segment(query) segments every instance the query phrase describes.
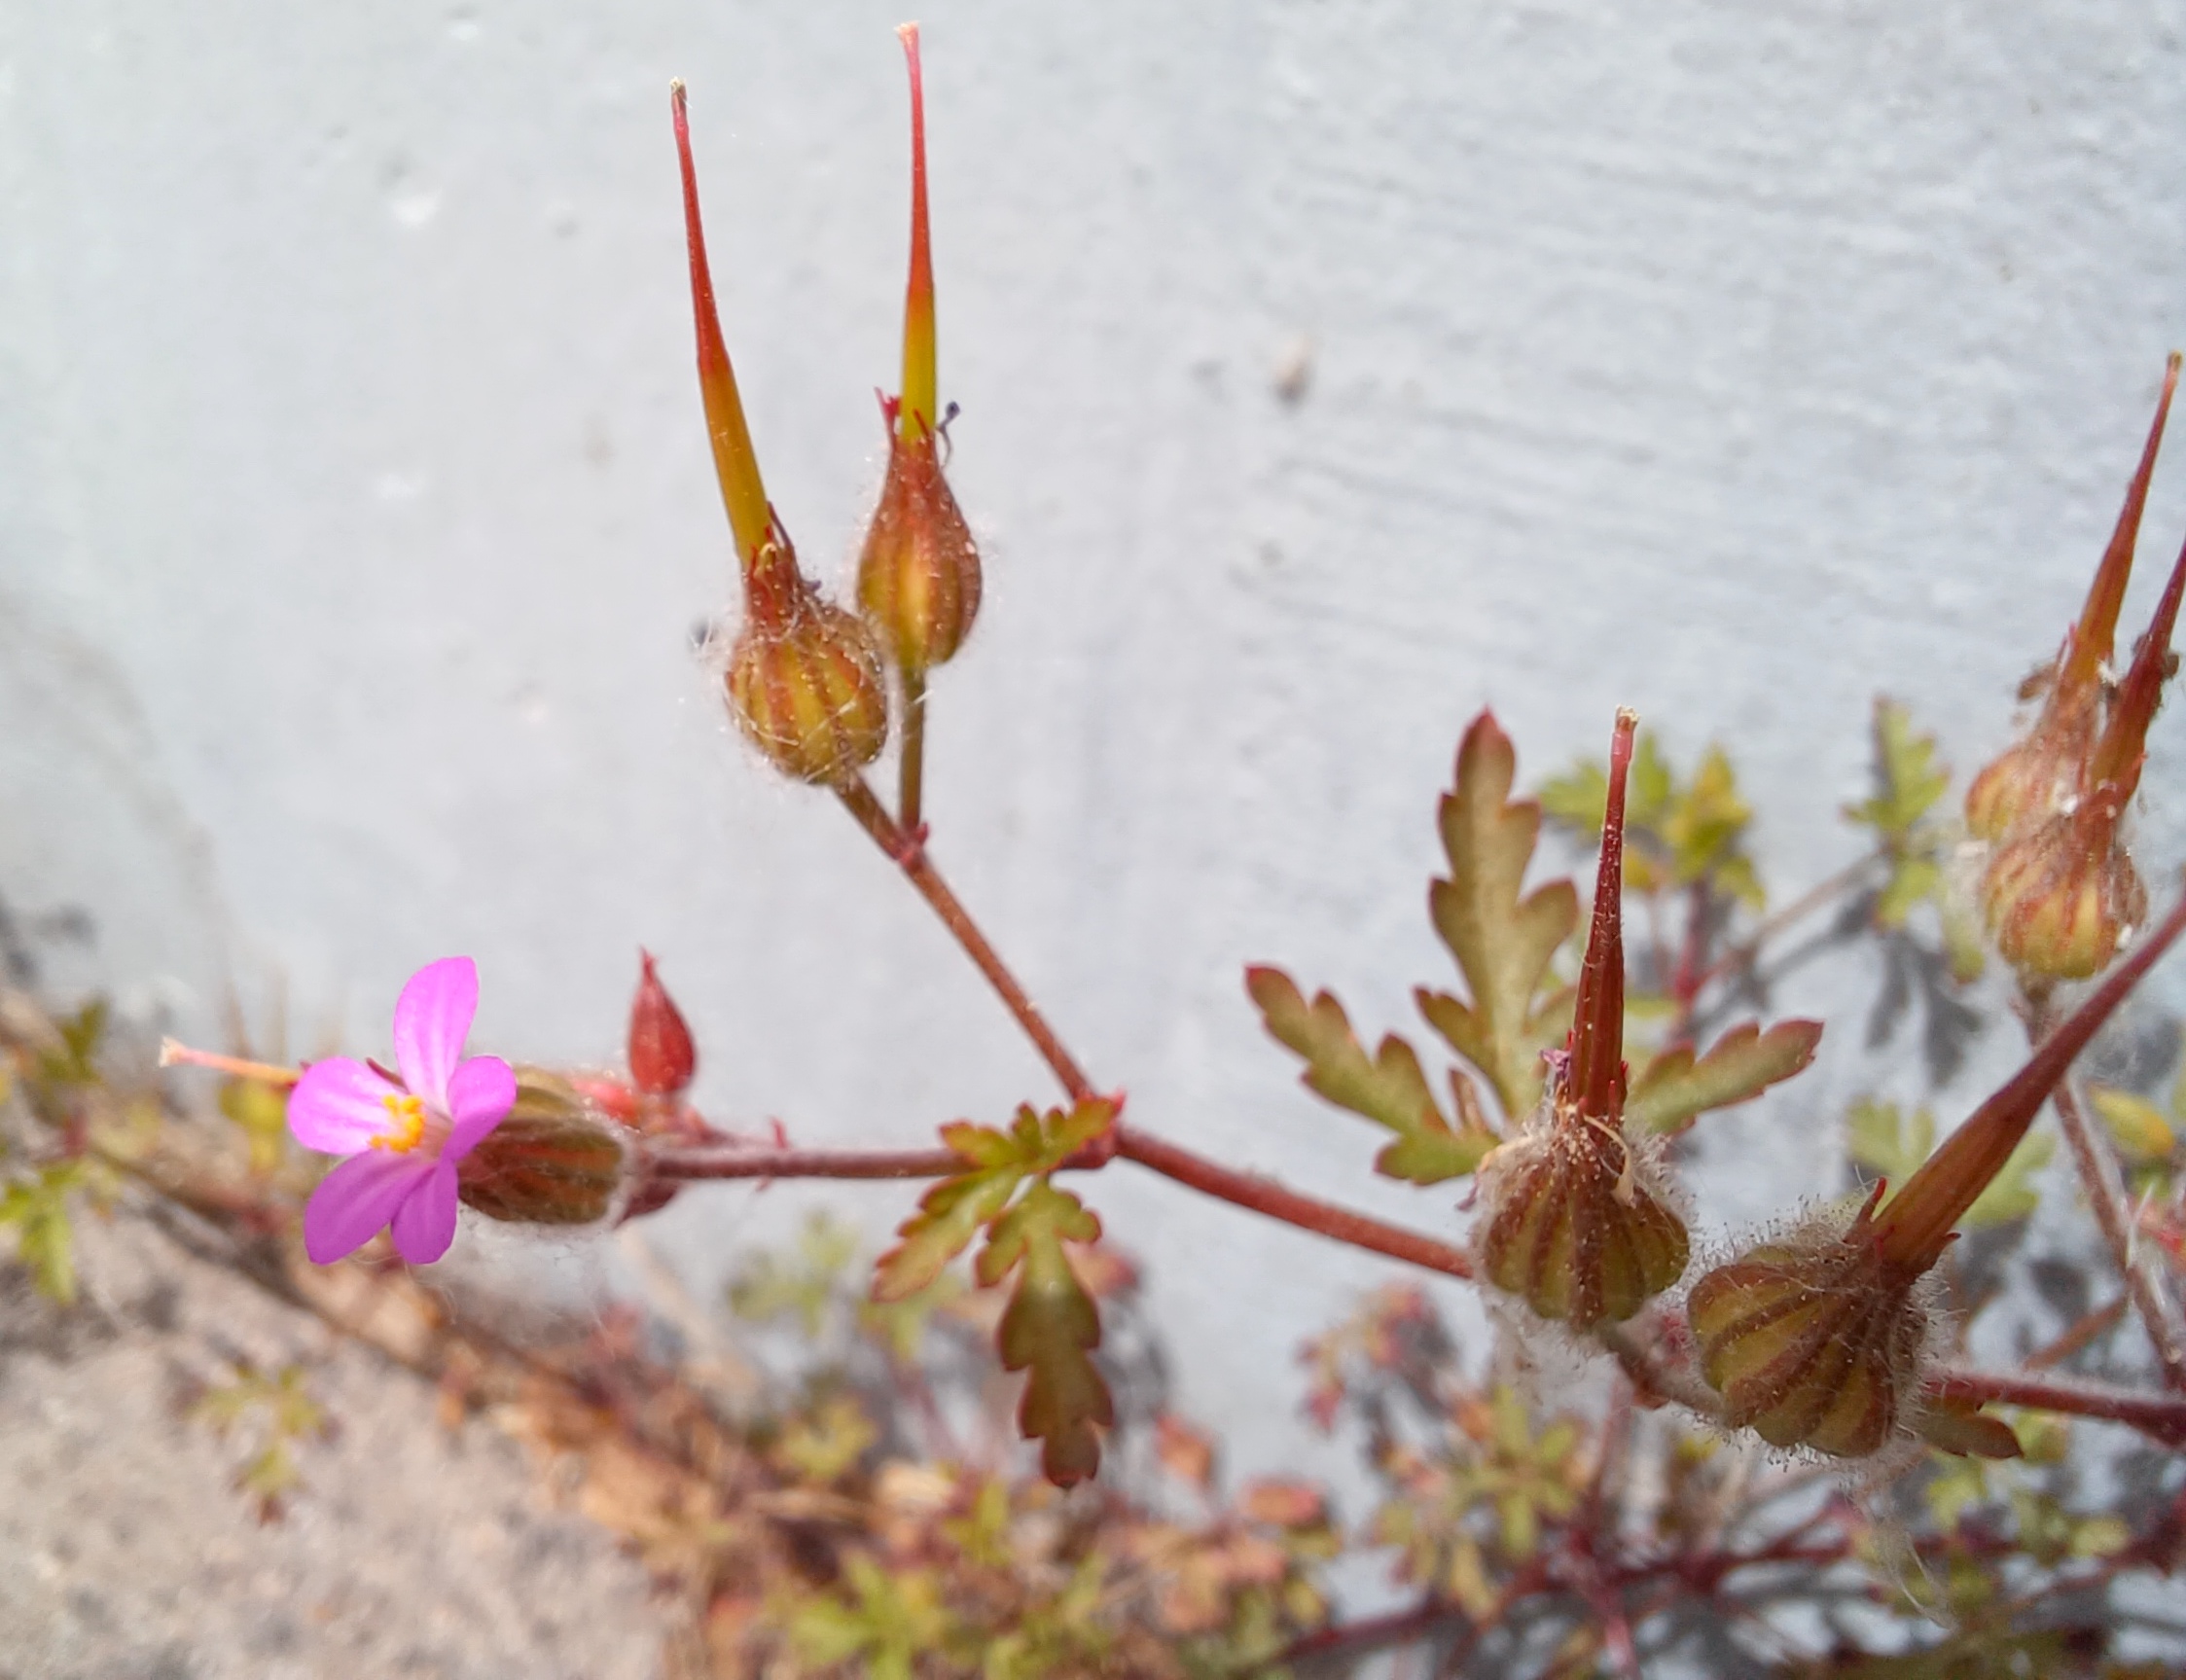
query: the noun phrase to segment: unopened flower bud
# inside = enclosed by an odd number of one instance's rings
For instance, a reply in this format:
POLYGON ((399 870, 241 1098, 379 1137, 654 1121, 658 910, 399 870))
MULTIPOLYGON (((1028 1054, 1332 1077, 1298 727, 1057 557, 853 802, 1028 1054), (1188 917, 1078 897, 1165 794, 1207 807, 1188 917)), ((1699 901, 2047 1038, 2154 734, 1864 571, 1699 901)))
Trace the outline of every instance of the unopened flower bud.
POLYGON ((542 1068, 518 1066, 516 1102, 509 1114, 459 1164, 458 1190, 461 1200, 486 1217, 510 1223, 564 1226, 595 1223, 609 1216, 624 1186, 629 1156, 623 1130, 591 1107, 566 1080, 542 1068))
POLYGON ((1581 1329, 1632 1316, 1649 1298, 1672 1286, 1686 1269, 1690 1240, 1655 1159, 1629 1135, 1622 1121, 1627 1078, 1622 1053, 1624 960, 1621 934, 1622 848, 1626 785, 1637 718, 1620 710, 1610 756, 1608 796, 1590 937, 1579 984, 1574 1026, 1539 1111, 1522 1135, 1496 1148, 1483 1164, 1478 1182, 1485 1208, 1475 1240, 1484 1278, 1524 1301, 1535 1314, 1581 1329))
POLYGON ((656 1096, 673 1096, 689 1087, 696 1069, 696 1050, 687 1022, 657 975, 656 959, 641 949, 641 981, 630 1009, 627 1042, 627 1063, 633 1084, 639 1091, 656 1096))
POLYGON ((797 779, 816 783, 842 782, 878 755, 887 739, 888 716, 885 687, 871 634, 857 618, 827 601, 795 571, 793 559, 770 560, 763 554, 761 570, 775 573, 747 589, 747 621, 732 650, 725 683, 732 710, 747 735, 777 768, 797 779))
POLYGON ((1912 1425, 1937 1308, 1931 1270, 1953 1239, 1955 1226, 2006 1163, 2072 1060, 2153 963, 2186 929, 2186 904, 2180 905, 2032 1054, 2027 1063, 1988 1100, 1882 1204, 1887 1186, 1881 1183, 1852 1220, 1816 1224, 1756 1246, 1700 1278, 1687 1300, 1687 1314, 1704 1378, 1723 1398, 1725 1419, 1781 1447, 1806 1447, 1834 1456, 1865 1457, 1912 1425))
POLYGON ((911 259, 905 309, 903 384, 899 398, 882 402, 891 434, 887 474, 861 556, 858 581, 859 603, 896 662, 913 680, 952 657, 970 631, 982 595, 982 571, 977 547, 943 472, 935 302, 926 183, 922 88, 916 24, 900 26, 910 76, 913 154, 911 259))

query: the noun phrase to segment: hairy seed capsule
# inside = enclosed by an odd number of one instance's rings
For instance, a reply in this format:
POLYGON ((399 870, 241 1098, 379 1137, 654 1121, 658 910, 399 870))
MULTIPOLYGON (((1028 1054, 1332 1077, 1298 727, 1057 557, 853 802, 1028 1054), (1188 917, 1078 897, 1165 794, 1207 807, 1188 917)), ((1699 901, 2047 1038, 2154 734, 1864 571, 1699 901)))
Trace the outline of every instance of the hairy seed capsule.
POLYGON ((1807 1447, 1833 1456, 1859 1457, 1878 1452, 1892 1435, 1917 1387, 1918 1362, 1929 1329, 1917 1279, 1883 1264, 1873 1241, 1833 1234, 1761 1245, 1700 1278, 1687 1303, 1704 1379, 1724 1397, 1726 1422, 1751 1428, 1774 1446, 1807 1447))
POLYGON ((1578 1328, 1629 1318, 1650 1298, 1674 1284, 1686 1269, 1689 1247, 1686 1228, 1667 1204, 1667 1188, 1654 1162, 1624 1129, 1626 1068, 1623 1058, 1624 957, 1621 935, 1622 849, 1626 787, 1636 727, 1634 714, 1620 710, 1612 742, 1602 841, 1588 947, 1579 980, 1574 1024, 1539 1112, 1523 1134, 1496 1148, 1482 1165, 1479 1183, 1485 1212, 1474 1239, 1484 1278, 1523 1300, 1534 1314, 1578 1328))
POLYGON ((462 1201, 487 1217, 509 1223, 563 1226, 591 1224, 608 1216, 624 1184, 628 1156, 622 1129, 594 1111, 562 1077, 538 1067, 517 1067, 518 1094, 510 1114, 459 1163, 458 1193, 462 1201))
POLYGON ((2099 810, 2085 809, 2049 818, 2029 827, 1999 848, 1982 876, 1980 896, 1984 916, 2005 960, 2026 977, 2050 981, 2087 979, 2108 966, 2123 941, 2146 919, 2148 901, 2144 885, 2126 849, 2117 841, 2116 823, 2099 810))
POLYGON ((886 695, 878 655, 867 627, 850 614, 822 598, 786 561, 787 580, 768 611, 758 610, 759 590, 747 588, 747 603, 754 607, 732 652, 726 682, 731 707, 743 731, 777 768, 799 780, 824 784, 844 781, 880 753, 889 729, 886 695))
POLYGON ((1579 1328, 1630 1318, 1649 1299, 1674 1285, 1687 1266, 1689 1242, 1683 1222, 1626 1169, 1626 1140, 1552 1121, 1546 1127, 1500 1147, 1482 1167, 1482 1195, 1493 1210, 1477 1244, 1487 1280, 1525 1301, 1535 1314, 1579 1328))
POLYGON ((920 673, 952 658, 970 631, 982 598, 982 569, 976 544, 943 473, 936 439, 931 431, 908 440, 892 431, 887 474, 861 556, 858 579, 859 603, 900 668, 920 673))
POLYGON ((1967 830, 1975 840, 1998 841, 2071 805, 2078 797, 2085 767, 2096 740, 2100 721, 2095 694, 2089 691, 2069 700, 2053 702, 2027 736, 2009 747, 1978 774, 1969 787, 1964 806, 1967 830))
POLYGON ((1966 827, 1975 840, 2001 843, 2030 827, 2076 808, 2094 793, 2101 778, 2090 769, 2104 724, 2104 671, 2113 655, 2117 624, 2130 576, 2150 482, 2181 366, 2175 353, 2168 360, 2156 412, 2110 541, 2097 567, 2079 619, 2069 628, 2056 660, 2029 679, 2021 698, 2042 697, 2042 707, 2031 729, 1972 780, 1965 801, 1966 827))
MULTIPOLYGON (((1687 1300, 1687 1315, 1704 1379, 1723 1397, 1726 1421, 1754 1429, 1771 1443, 1847 1457, 1867 1456, 1917 1422, 1921 1365, 1936 1313, 1932 1269, 1953 1239, 1954 1228, 2005 1165, 2072 1062, 2146 972, 2186 931, 2186 903, 2179 904, 2037 1048, 2024 1066, 1985 1101, 1909 1178, 1886 1205, 1881 1183, 1852 1220, 1761 1243, 1700 1278, 1687 1300)), ((1949 1449, 2009 1453, 1993 1430, 1945 1429, 1949 1449)))

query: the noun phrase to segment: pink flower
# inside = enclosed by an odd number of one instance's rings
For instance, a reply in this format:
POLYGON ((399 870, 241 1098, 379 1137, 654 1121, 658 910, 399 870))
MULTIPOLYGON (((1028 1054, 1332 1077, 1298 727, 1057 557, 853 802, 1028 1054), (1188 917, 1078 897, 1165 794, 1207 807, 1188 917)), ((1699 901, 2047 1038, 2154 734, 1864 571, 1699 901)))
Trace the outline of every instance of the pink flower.
POLYGON ((289 1098, 288 1124, 297 1140, 308 1149, 347 1157, 314 1190, 304 1212, 305 1245, 311 1262, 323 1265, 340 1261, 390 1226, 395 1249, 412 1265, 438 1261, 452 1243, 457 1221, 457 1164, 509 1114, 518 1092, 513 1070, 497 1056, 462 1057, 463 1046, 477 1009, 477 966, 466 956, 434 961, 411 977, 395 1007, 393 1036, 400 1086, 364 1061, 335 1056, 310 1064, 289 1098))

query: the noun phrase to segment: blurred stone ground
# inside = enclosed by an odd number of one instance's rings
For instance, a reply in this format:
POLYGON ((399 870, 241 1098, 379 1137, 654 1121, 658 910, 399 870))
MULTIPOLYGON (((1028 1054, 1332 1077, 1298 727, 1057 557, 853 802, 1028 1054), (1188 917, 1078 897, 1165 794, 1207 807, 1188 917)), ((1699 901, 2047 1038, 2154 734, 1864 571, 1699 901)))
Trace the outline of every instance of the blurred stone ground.
POLYGON ((642 1573, 591 1521, 554 1508, 544 1481, 515 1445, 478 1418, 451 1432, 438 1419, 434 1394, 414 1376, 184 1250, 136 1216, 80 1220, 85 1289, 66 1311, 37 1296, 21 1269, 0 1262, 0 1680, 643 1680, 660 1674, 663 1625, 642 1573), (304 1483, 281 1522, 264 1526, 233 1480, 253 1448, 243 1434, 225 1439, 188 1413, 192 1394, 230 1377, 238 1358, 269 1372, 300 1361, 340 1433, 299 1450, 304 1483))

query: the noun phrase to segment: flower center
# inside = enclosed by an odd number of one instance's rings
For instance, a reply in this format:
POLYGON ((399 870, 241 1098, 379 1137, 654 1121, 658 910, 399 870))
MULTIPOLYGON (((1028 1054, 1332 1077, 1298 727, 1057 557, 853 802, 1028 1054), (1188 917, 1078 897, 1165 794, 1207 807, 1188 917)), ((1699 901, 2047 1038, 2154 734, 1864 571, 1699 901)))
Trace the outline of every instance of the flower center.
POLYGON ((381 1099, 391 1116, 392 1126, 389 1131, 372 1140, 371 1148, 405 1155, 415 1149, 424 1138, 426 1122, 421 1099, 411 1093, 393 1093, 381 1099))

